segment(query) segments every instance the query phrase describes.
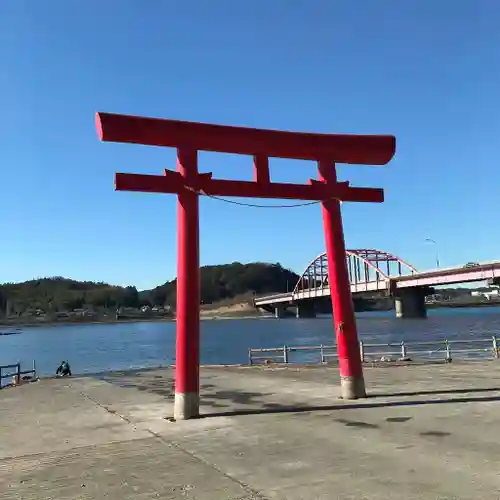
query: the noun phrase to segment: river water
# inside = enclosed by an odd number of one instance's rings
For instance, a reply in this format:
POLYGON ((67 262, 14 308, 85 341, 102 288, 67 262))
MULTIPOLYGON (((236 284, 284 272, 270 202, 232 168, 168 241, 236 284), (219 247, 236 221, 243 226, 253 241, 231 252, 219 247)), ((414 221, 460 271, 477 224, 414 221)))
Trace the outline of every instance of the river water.
MULTIPOLYGON (((24 327, 20 335, 0 336, 0 365, 21 362, 23 370, 29 368, 35 358, 39 375, 52 375, 62 359, 67 359, 70 363, 74 374, 96 373, 109 370, 134 369, 172 364, 175 359, 175 322, 142 322, 99 325, 80 325, 45 327, 24 327)), ((201 362, 205 364, 223 364, 248 363, 248 348, 329 344, 333 343, 332 317, 319 317, 312 319, 280 319, 207 320, 202 322, 202 337, 201 362)), ((393 311, 378 313, 362 313, 357 315, 358 330, 362 341, 384 343, 406 341, 443 340, 485 338, 500 334, 500 307, 484 307, 480 308, 444 309, 430 310, 428 319, 408 320, 395 319, 393 311)), ((10 330, 1 326, 0 331, 10 330)), ((312 358, 318 359, 317 352, 312 358)))

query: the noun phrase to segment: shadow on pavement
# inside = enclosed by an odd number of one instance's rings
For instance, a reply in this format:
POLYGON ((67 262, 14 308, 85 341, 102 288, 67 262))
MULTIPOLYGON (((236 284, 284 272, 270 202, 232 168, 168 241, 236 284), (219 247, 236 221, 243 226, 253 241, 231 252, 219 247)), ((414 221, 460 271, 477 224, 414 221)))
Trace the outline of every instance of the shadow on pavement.
MULTIPOLYGON (((336 404, 315 406, 304 403, 285 404, 269 401, 273 394, 254 391, 234 390, 218 390, 216 385, 206 381, 201 386, 201 405, 206 409, 211 408, 215 411, 202 414, 199 418, 287 413, 305 413, 355 409, 401 407, 446 404, 495 402, 500 401, 500 395, 491 395, 477 396, 473 393, 500 393, 500 387, 444 389, 379 393, 369 394, 366 399, 355 401, 340 401, 336 404), (423 396, 444 396, 446 395, 456 395, 456 397, 433 399, 418 399, 394 400, 394 398, 407 398, 423 396), (233 404, 241 408, 230 409, 233 404), (375 401, 382 398, 389 401, 375 401), (242 409, 241 406, 250 406, 242 409)), ((103 374, 98 378, 123 387, 134 388, 140 391, 145 391, 163 396, 167 399, 173 399, 174 390, 172 377, 165 373, 159 375, 153 371, 144 371, 140 372, 132 371, 103 374)))
POLYGON ((489 388, 473 388, 451 389, 432 390, 422 391, 393 392, 389 393, 377 393, 368 396, 369 398, 392 397, 406 397, 427 395, 450 394, 482 393, 483 392, 500 392, 500 387, 493 387, 489 388))
MULTIPOLYGON (((291 413, 303 413, 355 409, 380 408, 400 407, 465 403, 475 403, 496 402, 500 401, 500 395, 495 396, 479 396, 459 397, 444 399, 433 399, 377 402, 343 403, 332 405, 324 405, 314 406, 298 404, 299 405, 283 405, 275 403, 264 404, 262 408, 244 409, 230 410, 222 412, 215 412, 200 415, 200 418, 205 418, 229 416, 238 416, 268 414, 291 413)), ((490 389, 490 391, 496 391, 499 389, 490 389)), ((487 389, 482 389, 479 391, 487 391, 487 389)), ((398 396, 398 394, 394 394, 390 396, 398 396)), ((467 392, 472 392, 475 390, 470 390, 467 392)), ((435 394, 440 394, 440 390, 435 394)))

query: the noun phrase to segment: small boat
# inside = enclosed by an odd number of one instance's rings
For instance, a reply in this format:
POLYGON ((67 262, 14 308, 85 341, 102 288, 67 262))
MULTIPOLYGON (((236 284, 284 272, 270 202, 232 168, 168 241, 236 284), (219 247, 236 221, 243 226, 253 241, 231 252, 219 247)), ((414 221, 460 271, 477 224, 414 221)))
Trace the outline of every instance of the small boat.
POLYGON ((10 332, 0 332, 0 336, 13 335, 20 334, 23 332, 19 331, 12 331, 10 332))

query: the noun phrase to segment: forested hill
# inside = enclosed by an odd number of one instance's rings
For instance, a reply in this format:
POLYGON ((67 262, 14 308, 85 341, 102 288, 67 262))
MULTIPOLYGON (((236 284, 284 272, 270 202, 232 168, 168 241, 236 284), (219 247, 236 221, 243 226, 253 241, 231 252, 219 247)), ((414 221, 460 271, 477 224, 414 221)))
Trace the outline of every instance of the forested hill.
POLYGON ((19 314, 27 311, 40 309, 45 312, 54 311, 54 312, 67 311, 87 307, 107 308, 122 305, 126 307, 135 306, 139 300, 139 294, 135 287, 126 287, 114 286, 104 283, 86 281, 82 282, 61 277, 52 277, 32 280, 21 283, 9 283, 0 285, 0 309, 5 313, 19 314))
MULTIPOLYGON (((200 272, 201 300, 202 304, 208 304, 251 292, 258 294, 277 292, 286 292, 288 288, 292 290, 299 278, 296 273, 284 268, 280 264, 256 263, 243 264, 235 262, 231 264, 208 266, 202 267, 200 272)), ((175 305, 176 296, 176 280, 172 280, 148 292, 151 300, 156 303, 175 305)))
MULTIPOLYGON (((97 308, 140 307, 144 305, 159 306, 169 305, 175 308, 176 290, 176 280, 170 281, 152 290, 138 292, 134 286, 124 287, 95 282, 81 282, 61 277, 34 279, 23 283, 0 285, 0 313, 21 314, 28 311, 39 309, 45 312, 69 311, 87 307, 97 308)), ((254 263, 243 264, 235 262, 231 264, 201 267, 201 302, 207 304, 252 292, 259 294, 271 292, 283 292, 294 287, 299 277, 291 271, 283 268, 280 264, 254 263)))

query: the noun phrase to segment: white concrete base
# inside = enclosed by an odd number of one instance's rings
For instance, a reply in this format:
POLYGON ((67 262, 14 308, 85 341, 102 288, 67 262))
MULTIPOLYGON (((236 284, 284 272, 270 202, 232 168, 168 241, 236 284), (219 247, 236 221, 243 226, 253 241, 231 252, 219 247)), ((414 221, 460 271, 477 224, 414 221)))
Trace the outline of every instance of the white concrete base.
POLYGON ((199 415, 200 398, 198 393, 175 393, 174 408, 174 420, 185 420, 198 417, 199 415))
POLYGON ((351 399, 366 398, 366 391, 365 386, 364 379, 363 375, 356 377, 345 377, 341 376, 341 399, 351 399))
POLYGON ((425 303, 425 293, 418 288, 398 291, 399 295, 395 297, 395 309, 397 318, 426 318, 427 314, 425 303))

